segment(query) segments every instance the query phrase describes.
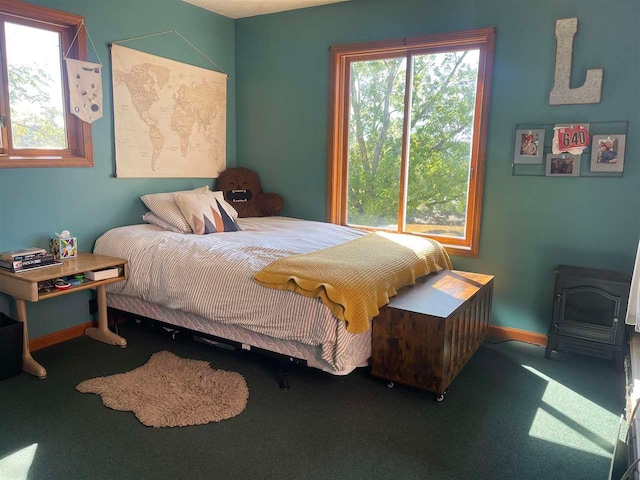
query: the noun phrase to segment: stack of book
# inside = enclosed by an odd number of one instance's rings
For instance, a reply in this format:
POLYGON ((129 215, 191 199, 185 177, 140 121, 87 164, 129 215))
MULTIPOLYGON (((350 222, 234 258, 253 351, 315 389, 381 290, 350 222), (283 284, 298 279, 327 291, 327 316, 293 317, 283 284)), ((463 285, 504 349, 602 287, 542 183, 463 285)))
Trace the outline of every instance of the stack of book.
POLYGON ((0 270, 16 273, 37 268, 41 268, 58 264, 55 259, 53 254, 48 254, 46 250, 41 248, 35 247, 31 248, 15 250, 0 253, 0 270))

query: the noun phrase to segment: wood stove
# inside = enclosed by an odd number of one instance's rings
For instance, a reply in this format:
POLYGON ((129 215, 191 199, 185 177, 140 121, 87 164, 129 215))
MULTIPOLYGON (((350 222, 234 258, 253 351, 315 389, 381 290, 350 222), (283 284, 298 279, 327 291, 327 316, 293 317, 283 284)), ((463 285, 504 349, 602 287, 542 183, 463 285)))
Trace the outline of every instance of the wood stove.
POLYGON ((545 357, 550 358, 553 351, 562 351, 578 353, 610 359, 614 358, 617 364, 622 368, 623 362, 626 336, 625 319, 632 274, 563 265, 559 265, 554 272, 556 276, 552 318, 545 357))

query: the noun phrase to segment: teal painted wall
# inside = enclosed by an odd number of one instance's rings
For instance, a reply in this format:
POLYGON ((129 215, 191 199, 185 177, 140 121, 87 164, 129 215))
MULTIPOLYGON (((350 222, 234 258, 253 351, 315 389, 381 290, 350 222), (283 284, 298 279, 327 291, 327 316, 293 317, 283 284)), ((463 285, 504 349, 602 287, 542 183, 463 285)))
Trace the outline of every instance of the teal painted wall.
MULTIPOLYGON (((144 209, 138 198, 143 193, 196 187, 212 181, 197 179, 114 179, 113 127, 107 42, 175 28, 229 73, 227 153, 229 165, 244 165, 259 171, 266 190, 282 193, 287 204, 285 214, 317 220, 325 219, 326 151, 328 104, 328 46, 337 44, 386 39, 491 26, 498 27, 490 119, 480 253, 479 259, 453 258, 455 268, 496 274, 494 324, 545 333, 548 325, 553 284, 552 268, 560 263, 631 271, 639 234, 640 176, 638 139, 640 115, 640 55, 640 11, 635 0, 540 0, 534 3, 517 0, 393 0, 363 0, 234 21, 176 0, 97 1, 71 0, 39 1, 35 3, 84 15, 104 66, 104 118, 92 125, 96 167, 78 169, 0 169, 0 250, 45 244, 52 233, 66 227, 79 237, 81 250, 90 251, 96 238, 111 227, 139 222, 144 209), (593 122, 611 120, 629 120, 625 173, 622 179, 518 177, 510 175, 514 127, 520 122, 593 122), (601 104, 551 107, 547 102, 553 79, 555 19, 575 16, 581 20, 574 50, 574 86, 581 84, 586 68, 602 67, 606 70, 601 104)), ((32 338, 89 320, 87 304, 90 294, 84 292, 28 306, 32 338)), ((207 62, 174 35, 131 42, 128 46, 207 68, 207 62)), ((11 300, 0 294, 0 311, 15 314, 11 300)))
POLYGON ((325 220, 329 45, 369 41, 496 26, 497 36, 489 127, 480 250, 479 259, 453 257, 454 267, 496 275, 493 323, 545 334, 549 325, 555 265, 566 264, 631 271, 640 232, 640 145, 640 89, 637 82, 640 77, 640 11, 637 0, 452 0, 354 0, 343 3, 236 21, 237 155, 239 164, 259 171, 265 190, 283 194, 288 215, 317 220, 325 220), (556 178, 512 176, 510 172, 516 123, 596 122, 629 120, 624 178, 556 178), (575 106, 548 106, 548 96, 552 86, 555 55, 555 19, 578 16, 580 22, 574 50, 573 87, 582 84, 586 68, 604 67, 603 100, 598 104, 575 106))
MULTIPOLYGON (((227 114, 227 165, 236 165, 235 72, 234 21, 178 0, 40 0, 35 3, 85 16, 88 29, 104 66, 103 80, 104 94, 104 117, 92 124, 95 164, 93 168, 0 169, 0 251, 34 245, 45 246, 53 233, 66 228, 79 238, 80 251, 91 251, 96 238, 110 228, 140 222, 145 209, 138 197, 144 193, 187 189, 213 183, 213 179, 117 179, 112 176, 115 167, 110 62, 107 44, 113 41, 170 30, 178 31, 229 74, 227 114)), ((30 334, 33 338, 90 320, 87 304, 91 294, 86 292, 79 293, 28 305, 30 334)), ((176 35, 172 34, 125 43, 126 46, 205 68, 212 68, 210 64, 176 35)), ((0 293, 0 310, 15 315, 14 303, 0 293)), ((89 60, 98 61, 89 43, 89 60)))

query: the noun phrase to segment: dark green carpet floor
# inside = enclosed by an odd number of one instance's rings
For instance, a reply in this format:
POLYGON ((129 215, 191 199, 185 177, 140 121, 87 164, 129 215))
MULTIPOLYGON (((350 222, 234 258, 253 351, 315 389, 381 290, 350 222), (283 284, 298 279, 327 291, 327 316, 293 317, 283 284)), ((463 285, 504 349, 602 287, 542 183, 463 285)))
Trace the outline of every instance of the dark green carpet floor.
POLYGON ((291 367, 291 391, 278 390, 274 361, 263 357, 216 348, 188 340, 174 340, 155 329, 133 324, 124 326, 121 333, 130 341, 127 349, 108 346, 83 337, 36 352, 33 356, 48 369, 49 378, 40 381, 24 373, 0 382, 0 479, 11 478, 22 471, 22 478, 41 479, 415 479, 606 479, 624 397, 624 374, 611 362, 578 355, 554 354, 554 360, 544 360, 544 349, 514 341, 483 345, 453 383, 446 401, 437 404, 430 393, 402 386, 390 389, 363 368, 345 377, 336 377, 310 368, 291 367), (182 357, 207 360, 213 367, 240 372, 246 379, 251 392, 246 411, 235 418, 202 426, 155 429, 141 425, 131 412, 117 412, 103 406, 99 396, 77 392, 74 387, 84 379, 128 371, 145 363, 152 353, 166 349, 182 357))

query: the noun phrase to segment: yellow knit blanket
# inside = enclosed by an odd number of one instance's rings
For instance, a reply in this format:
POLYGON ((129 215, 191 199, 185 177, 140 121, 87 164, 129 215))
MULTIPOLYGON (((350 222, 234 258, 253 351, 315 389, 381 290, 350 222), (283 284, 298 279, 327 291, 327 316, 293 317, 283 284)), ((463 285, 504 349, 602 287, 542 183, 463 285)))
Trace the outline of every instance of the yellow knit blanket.
POLYGON ((307 254, 294 255, 278 259, 268 265, 254 276, 255 280, 265 287, 296 292, 309 297, 319 297, 336 317, 347 322, 347 330, 352 333, 360 333, 369 329, 369 322, 401 287, 414 284, 417 277, 452 267, 450 259, 442 245, 433 240, 416 236, 385 233, 371 233, 348 242, 307 254))

